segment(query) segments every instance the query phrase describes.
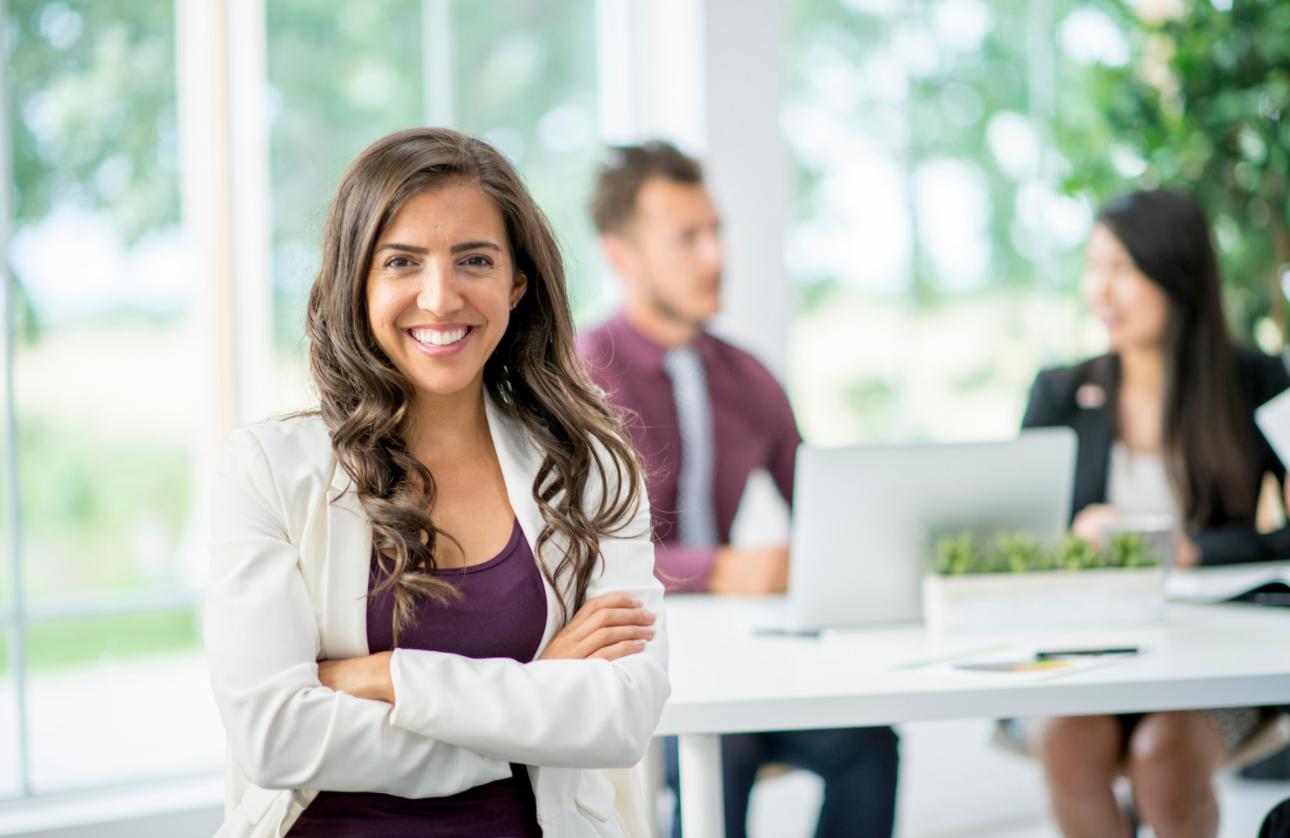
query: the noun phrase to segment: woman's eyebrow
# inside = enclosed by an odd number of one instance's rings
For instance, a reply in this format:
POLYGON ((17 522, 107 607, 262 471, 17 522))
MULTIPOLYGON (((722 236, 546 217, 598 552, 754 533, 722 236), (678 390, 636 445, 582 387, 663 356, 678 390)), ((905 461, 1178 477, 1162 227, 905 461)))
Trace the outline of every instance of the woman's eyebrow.
POLYGON ((472 250, 482 248, 490 248, 500 253, 504 250, 498 245, 490 241, 484 241, 479 241, 467 242, 454 245, 450 248, 450 253, 454 254, 468 250, 472 250))
POLYGON ((428 249, 421 247, 397 243, 388 243, 380 245, 377 249, 378 252, 382 250, 389 249, 404 251, 416 254, 423 255, 428 254, 428 249))

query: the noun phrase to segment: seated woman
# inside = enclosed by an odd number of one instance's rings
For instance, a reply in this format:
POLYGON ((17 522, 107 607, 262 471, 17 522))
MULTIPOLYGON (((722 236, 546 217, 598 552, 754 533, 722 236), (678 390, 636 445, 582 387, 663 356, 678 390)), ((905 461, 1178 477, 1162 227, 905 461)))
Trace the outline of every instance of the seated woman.
MULTIPOLYGON (((1253 422, 1253 409, 1290 386, 1282 360, 1232 346, 1221 307, 1219 271, 1204 213, 1190 198, 1166 190, 1129 195, 1101 211, 1088 242, 1082 289, 1085 300, 1106 326, 1111 353, 1074 366, 1043 371, 1035 382, 1022 426, 1070 426, 1079 436, 1072 530, 1097 540, 1103 528, 1124 514, 1171 514, 1181 527, 1176 560, 1179 566, 1255 561, 1290 556, 1290 530, 1261 535, 1255 528, 1256 505, 1265 473, 1284 481, 1286 472, 1253 422)), ((1125 770, 1131 779, 1138 815, 1162 838, 1216 835, 1219 815, 1210 776, 1261 724, 1267 712, 1254 707, 1221 710, 1052 719, 1031 738, 1041 753, 1058 822, 1067 838, 1123 836, 1128 830, 1111 791, 1115 774, 1125 770)))
POLYGON ((215 492, 206 636, 213 687, 229 741, 229 817, 219 835, 362 836, 626 836, 610 779, 594 768, 634 766, 645 751, 669 692, 661 587, 654 577, 648 500, 636 457, 579 364, 559 251, 544 217, 505 158, 486 143, 443 129, 413 129, 380 140, 358 156, 340 181, 325 227, 320 268, 308 304, 309 355, 321 408, 312 414, 239 428, 226 444, 215 492))

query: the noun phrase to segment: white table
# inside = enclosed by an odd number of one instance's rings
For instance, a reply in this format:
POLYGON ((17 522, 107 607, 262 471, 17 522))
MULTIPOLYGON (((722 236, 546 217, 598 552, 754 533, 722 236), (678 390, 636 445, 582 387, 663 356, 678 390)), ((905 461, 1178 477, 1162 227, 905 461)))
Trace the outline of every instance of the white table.
POLYGON ((819 637, 759 636, 752 631, 776 604, 770 600, 686 595, 667 597, 672 693, 661 718, 658 735, 679 735, 683 830, 688 838, 724 837, 719 733, 883 725, 917 720, 1115 713, 1290 703, 1290 610, 1248 606, 1170 604, 1165 624, 1121 629, 937 636, 916 625, 826 632, 819 637), (940 671, 945 667, 908 665, 1005 645, 1056 648, 1140 647, 1143 653, 1119 663, 1037 682, 976 677, 940 671))

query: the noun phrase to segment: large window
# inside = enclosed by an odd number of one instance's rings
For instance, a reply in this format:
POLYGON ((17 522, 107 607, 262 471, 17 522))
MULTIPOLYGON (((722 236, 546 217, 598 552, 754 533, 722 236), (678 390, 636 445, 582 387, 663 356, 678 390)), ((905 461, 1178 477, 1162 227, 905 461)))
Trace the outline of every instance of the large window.
POLYGON ((799 283, 801 303, 792 338, 792 385, 807 438, 828 443, 922 439, 952 440, 1011 436, 1019 422, 1027 387, 1038 365, 1092 349, 1072 295, 1071 266, 1092 219, 1090 202, 1059 194, 1062 164, 1050 142, 1053 104, 1052 3, 969 0, 899 3, 870 0, 803 0, 795 5, 793 86, 784 121, 800 177, 798 217, 787 246, 790 269, 799 283))
POLYGON ((445 0, 336 0, 309 2, 273 2, 268 5, 269 75, 274 111, 271 132, 276 337, 281 361, 276 397, 279 408, 297 407, 311 400, 303 358, 304 301, 316 268, 318 237, 331 193, 347 163, 365 146, 393 130, 424 124, 448 124, 493 142, 520 168, 543 209, 550 215, 567 253, 575 305, 592 306, 597 299, 593 238, 581 197, 589 190, 596 151, 595 0, 547 3, 530 0, 500 0, 488 3, 456 3, 445 0))
POLYGON ((195 289, 179 225, 174 16, 169 0, 63 3, 18 0, 9 4, 10 79, 15 215, 9 254, 15 289, 13 383, 18 449, 5 467, 17 469, 17 550, 25 620, 5 626, 11 644, 3 665, 10 675, 0 747, 14 790, 53 791, 90 783, 129 781, 163 772, 183 773, 218 767, 220 743, 198 719, 213 719, 213 705, 202 685, 196 584, 204 552, 191 528, 193 417, 198 351, 188 332, 195 289), (18 727, 16 685, 23 688, 25 712, 18 727))
POLYGON ((1196 192, 1214 223, 1227 282, 1227 310, 1237 334, 1275 352, 1283 344, 1290 252, 1284 184, 1285 22, 1275 3, 1193 0, 1175 3, 1125 3, 1102 0, 794 0, 792 83, 783 121, 799 174, 798 205, 786 252, 801 298, 791 340, 791 387, 806 437, 818 443, 1001 438, 1015 433, 1037 367, 1096 354, 1104 343, 1100 330, 1083 311, 1077 293, 1081 248, 1099 203, 1128 190, 1168 186, 1196 192))
MULTIPOLYGON (((208 335, 194 231, 185 227, 180 198, 184 191, 181 78, 201 56, 177 48, 174 0, 10 0, 8 73, 16 203, 8 253, 17 307, 7 324, 16 347, 12 363, 18 456, 4 455, 4 476, 17 475, 17 521, 8 520, 7 482, 0 478, 0 533, 18 535, 0 576, 0 798, 218 772, 223 762, 223 732, 210 693, 201 646, 201 586, 207 554, 203 526, 211 448, 210 392, 218 388, 208 335)), ((253 84, 266 91, 272 242, 270 267, 275 366, 267 409, 275 413, 310 405, 302 328, 304 296, 316 268, 317 240, 332 188, 357 151, 391 130, 425 124, 451 124, 491 139, 520 166, 567 246, 580 306, 596 302, 590 230, 581 205, 597 149, 594 0, 550 4, 529 0, 468 3, 445 0, 274 0, 265 4, 267 76, 253 84)), ((234 153, 234 179, 247 159, 234 153)))

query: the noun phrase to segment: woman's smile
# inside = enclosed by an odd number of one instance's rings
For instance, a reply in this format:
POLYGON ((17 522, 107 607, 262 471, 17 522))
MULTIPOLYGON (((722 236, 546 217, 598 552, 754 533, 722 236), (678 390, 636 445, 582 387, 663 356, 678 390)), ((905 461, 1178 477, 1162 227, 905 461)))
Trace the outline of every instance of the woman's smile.
POLYGON ((411 327, 404 330, 419 351, 429 357, 440 358, 455 354, 465 347, 469 339, 475 332, 475 326, 463 324, 446 324, 444 325, 423 325, 411 327))

